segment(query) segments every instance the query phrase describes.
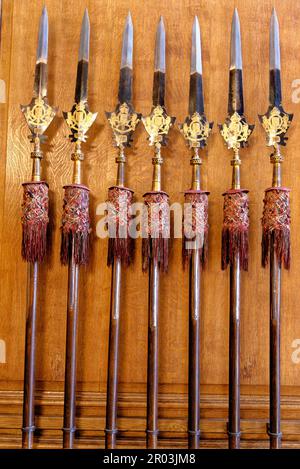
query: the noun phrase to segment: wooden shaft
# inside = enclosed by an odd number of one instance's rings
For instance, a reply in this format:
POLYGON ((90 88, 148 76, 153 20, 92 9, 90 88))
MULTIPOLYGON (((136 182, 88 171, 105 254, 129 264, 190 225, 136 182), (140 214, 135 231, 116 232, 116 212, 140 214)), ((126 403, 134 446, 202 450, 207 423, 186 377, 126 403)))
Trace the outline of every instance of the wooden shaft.
MULTIPOLYGON (((33 446, 33 442, 35 427, 35 367, 36 345, 36 325, 37 313, 38 291, 38 282, 39 266, 38 262, 28 264, 27 283, 27 300, 26 323, 24 378, 23 416, 22 435, 22 447, 30 450, 33 446)), ((32 181, 36 182, 41 181, 41 160, 43 156, 40 146, 40 138, 34 139, 34 148, 31 156, 33 160, 32 171, 32 181)))
MULTIPOLYGON (((111 293, 110 310, 110 328, 109 341, 108 364, 107 389, 106 423, 105 436, 105 445, 106 449, 116 449, 117 423, 118 386, 119 347, 120 323, 121 297, 122 273, 121 259, 115 258, 112 268, 111 293)), ((116 160, 118 165, 116 186, 124 186, 125 182, 125 156, 122 151, 120 155, 116 160)))
POLYGON ((270 248, 270 423, 269 427, 270 449, 280 449, 282 436, 280 426, 281 421, 280 412, 280 308, 281 286, 281 270, 278 264, 277 256, 274 247, 274 241, 273 239, 270 248))
POLYGON ((75 424, 76 416, 76 379, 77 357, 77 340, 78 318, 78 292, 79 270, 79 266, 75 264, 73 254, 74 248, 74 244, 73 242, 72 251, 72 255, 69 262, 68 281, 68 294, 67 317, 66 346, 65 377, 64 404, 63 444, 63 448, 69 449, 73 448, 75 434, 76 428, 75 424))
POLYGON ((229 349, 229 412, 228 435, 229 449, 239 449, 240 445, 240 261, 239 254, 237 254, 233 264, 230 268, 230 316, 229 349))
POLYGON ((38 274, 39 266, 37 262, 28 265, 28 280, 27 303, 26 326, 25 351, 24 389, 23 408, 22 446, 23 448, 32 449, 35 427, 35 366, 36 344, 36 329, 37 307, 38 283, 38 274))
POLYGON ((201 265, 199 249, 194 249, 191 258, 190 263, 189 310, 189 392, 188 415, 188 439, 189 449, 199 449, 200 437, 200 301, 201 297, 200 293, 201 271, 201 265))
MULTIPOLYGON (((228 433, 228 441, 229 449, 240 449, 240 258, 238 253, 230 267, 230 314, 229 337, 229 410, 228 433)), ((238 151, 235 151, 235 156, 231 163, 233 167, 232 174, 232 189, 240 189, 240 162, 238 151)))
POLYGON ((113 262, 112 273, 111 295, 110 312, 110 324, 109 345, 108 366, 107 389, 106 423, 105 436, 105 445, 106 449, 116 449, 117 422, 118 374, 119 352, 119 332, 120 318, 121 296, 121 276, 122 272, 121 267, 121 260, 117 258, 113 262))
POLYGON ((158 328, 159 312, 159 267, 157 262, 151 261, 149 268, 149 312, 148 335, 148 358, 147 381, 147 449, 156 449, 158 444, 158 381, 159 359, 159 332, 158 328))
MULTIPOLYGON (((274 235, 272 234, 270 246, 270 359, 269 371, 270 373, 270 421, 268 429, 270 444, 270 449, 280 449, 282 436, 281 431, 281 419, 280 402, 281 398, 280 389, 280 319, 281 293, 281 270, 274 247, 274 235)), ((277 145, 276 152, 279 161, 273 161, 273 170, 272 187, 281 187, 281 174, 280 151, 280 147, 277 145)))

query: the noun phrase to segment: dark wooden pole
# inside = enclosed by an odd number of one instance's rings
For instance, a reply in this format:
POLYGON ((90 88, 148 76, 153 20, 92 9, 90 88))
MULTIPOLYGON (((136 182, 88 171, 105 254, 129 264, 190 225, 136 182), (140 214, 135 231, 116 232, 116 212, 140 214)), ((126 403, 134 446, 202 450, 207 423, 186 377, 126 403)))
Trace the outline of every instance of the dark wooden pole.
POLYGON ((78 293, 79 271, 79 266, 75 264, 73 255, 74 249, 74 243, 73 241, 72 251, 72 255, 69 262, 68 281, 68 294, 67 317, 66 344, 65 380, 64 403, 63 443, 63 449, 73 449, 76 427, 75 423, 76 415, 76 379, 77 357, 77 340, 78 318, 78 293))
MULTIPOLYGON (((119 350, 120 322, 121 298, 122 266, 121 259, 115 257, 112 267, 111 293, 110 312, 110 325, 109 342, 108 365, 107 388, 106 420, 105 437, 105 445, 106 449, 116 449, 117 425, 118 384, 119 350)), ((122 151, 120 156, 117 160, 118 165, 116 186, 124 187, 125 183, 125 156, 122 151)))
POLYGON ((36 329, 37 307, 38 281, 38 273, 39 267, 38 262, 28 264, 28 279, 27 302, 26 327, 25 352, 24 390, 23 409, 22 445, 23 448, 32 449, 35 427, 35 367, 36 345, 36 329))
POLYGON ((114 449, 116 446, 117 424, 117 411, 118 389, 118 374, 119 352, 119 334, 120 312, 121 290, 121 277, 122 271, 120 259, 115 258, 112 268, 111 297, 110 312, 110 323, 109 346, 108 367, 107 390, 106 426, 105 433, 105 447, 108 449, 114 449))
POLYGON ((199 249, 194 249, 192 253, 190 262, 189 313, 189 395, 188 418, 188 439, 189 449, 198 449, 200 441, 200 293, 201 271, 201 265, 199 249))
MULTIPOLYGON (((195 249, 193 249, 190 261, 189 282, 189 393, 188 416, 188 441, 189 449, 198 449, 200 442, 200 323, 201 301, 201 262, 199 249, 196 244, 195 249)), ((194 149, 195 153, 191 160, 193 170, 192 175, 192 190, 201 190, 201 176, 200 167, 201 161, 198 155, 198 148, 194 149)))
POLYGON ((158 327, 159 313, 159 267, 157 261, 151 260, 149 267, 149 311, 148 334, 148 358, 147 381, 148 385, 147 394, 147 449, 156 449, 158 445, 158 380, 159 358, 159 331, 158 327))
MULTIPOLYGON (((240 449, 240 286, 241 282, 240 275, 240 255, 237 253, 232 265, 230 267, 230 313, 229 336, 229 410, 228 433, 228 443, 229 449, 240 449)), ((232 189, 240 189, 240 160, 237 153, 232 161, 233 170, 232 173, 232 189)))
POLYGON ((274 249, 274 244, 272 241, 270 249, 270 423, 269 427, 270 449, 281 449, 281 438, 282 436, 280 428, 280 307, 281 285, 281 270, 278 264, 277 256, 274 249))
MULTIPOLYGON (((270 249, 270 366, 270 421, 268 430, 270 441, 270 449, 280 449, 282 436, 281 432, 280 399, 280 322, 281 288, 281 271, 275 250, 275 241, 272 233, 270 249)), ((273 162, 273 168, 272 187, 281 187, 281 163, 275 160, 273 162)), ((279 152, 279 146, 276 151, 279 152)))
POLYGON ((228 437, 229 449, 240 449, 240 261, 238 253, 232 266, 230 266, 230 316, 229 339, 229 412, 228 437))

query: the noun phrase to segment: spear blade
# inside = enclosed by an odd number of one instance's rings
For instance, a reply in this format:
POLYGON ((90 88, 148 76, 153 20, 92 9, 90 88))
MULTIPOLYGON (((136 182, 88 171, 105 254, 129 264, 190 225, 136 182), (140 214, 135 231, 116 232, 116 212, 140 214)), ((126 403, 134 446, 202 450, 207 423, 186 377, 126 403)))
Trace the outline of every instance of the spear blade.
POLYGON ((189 114, 192 115, 196 112, 200 114, 204 114, 204 99, 203 95, 202 74, 202 65, 201 42, 201 38, 199 22, 197 16, 195 16, 192 32, 191 64, 190 77, 189 105, 189 114))
POLYGON ((48 16, 46 7, 44 7, 40 18, 37 51, 35 72, 34 89, 34 98, 38 97, 43 98, 47 96, 47 71, 48 49, 48 16))
POLYGON ((75 102, 78 103, 82 101, 85 102, 87 101, 88 87, 88 72, 89 54, 90 32, 90 24, 88 12, 86 8, 85 10, 82 22, 78 60, 77 73, 75 95, 75 102))
POLYGON ((131 15, 129 11, 125 24, 123 34, 122 50, 120 72, 119 87, 118 98, 120 104, 123 103, 131 104, 132 100, 132 92, 133 70, 133 25, 131 15))
POLYGON ((153 88, 153 105, 154 107, 158 105, 164 106, 165 96, 165 73, 166 69, 165 64, 165 29, 163 19, 161 15, 158 25, 156 33, 155 56, 155 66, 153 88))
POLYGON ((281 67, 280 62, 280 44, 279 27, 278 20, 275 8, 273 8, 270 24, 270 58, 269 56, 270 64, 270 71, 269 94, 269 101, 271 107, 281 107, 282 96, 281 93, 281 80, 280 71, 281 67))
POLYGON ((238 12, 235 8, 232 20, 231 34, 230 55, 230 65, 229 88, 228 112, 229 116, 236 112, 242 116, 244 112, 243 93, 242 65, 242 55, 241 40, 240 25, 238 12))

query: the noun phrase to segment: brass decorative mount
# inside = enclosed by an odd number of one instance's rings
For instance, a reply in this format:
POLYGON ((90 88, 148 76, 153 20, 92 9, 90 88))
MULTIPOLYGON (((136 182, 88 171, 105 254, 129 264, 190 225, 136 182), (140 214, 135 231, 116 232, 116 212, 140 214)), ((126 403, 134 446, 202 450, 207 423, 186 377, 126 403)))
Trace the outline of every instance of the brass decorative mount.
POLYGON ((239 152, 240 148, 244 148, 248 143, 248 139, 254 129, 254 125, 249 125, 246 121, 244 116, 234 112, 232 115, 227 117, 224 124, 219 124, 220 132, 228 148, 234 150, 234 157, 231 163, 233 165, 241 164, 239 156, 239 152))
POLYGON ((54 118, 58 108, 52 107, 48 104, 47 97, 43 97, 40 95, 31 100, 30 104, 25 106, 21 104, 21 110, 23 113, 31 133, 28 137, 31 143, 33 143, 33 150, 31 153, 31 158, 33 159, 32 176, 32 181, 40 181, 41 177, 41 161, 43 157, 43 153, 41 149, 41 143, 44 143, 48 136, 43 135, 54 118))
POLYGON ((174 123, 176 118, 169 116, 163 106, 158 105, 152 108, 151 114, 145 117, 142 117, 142 121, 144 125, 145 129, 149 136, 148 138, 150 146, 155 146, 155 156, 153 159, 153 164, 162 164, 163 160, 161 154, 161 147, 167 145, 167 136, 171 127, 174 123))
POLYGON ((204 114, 200 114, 196 111, 192 116, 188 116, 185 120, 183 124, 179 124, 179 128, 185 139, 189 148, 194 150, 194 154, 191 160, 191 164, 201 164, 202 162, 198 150, 205 147, 207 144, 207 140, 211 132, 213 126, 213 122, 209 122, 204 114))
POLYGON ((233 150, 234 154, 232 159, 231 164, 233 168, 232 177, 232 189, 240 189, 240 169, 241 161, 239 153, 240 152, 240 148, 244 148, 248 143, 248 139, 254 129, 254 125, 249 125, 246 120, 244 116, 236 112, 235 111, 232 115, 227 117, 224 124, 219 124, 220 132, 228 148, 233 150))
POLYGON ((73 183, 81 184, 81 164, 84 159, 84 154, 81 149, 81 144, 87 141, 87 132, 94 122, 98 114, 90 112, 87 102, 82 100, 74 104, 70 112, 63 112, 64 118, 71 132, 69 136, 71 142, 75 142, 75 148, 74 152, 71 156, 71 160, 74 162, 73 179, 73 183))
POLYGON ((70 112, 63 112, 64 118, 71 132, 69 137, 72 142, 86 142, 87 137, 86 133, 92 125, 97 117, 97 113, 93 113, 89 111, 88 105, 86 101, 80 101, 74 104, 70 112))
POLYGON ((46 97, 37 96, 32 99, 29 105, 21 105, 21 110, 23 113, 31 133, 29 137, 30 141, 35 144, 35 148, 36 153, 41 152, 39 148, 39 144, 44 142, 47 137, 43 135, 46 130, 54 118, 58 108, 52 107, 49 105, 46 97))
POLYGON ((272 163, 280 163, 283 161, 283 157, 280 151, 280 145, 285 146, 287 138, 285 135, 291 123, 293 118, 293 114, 289 114, 284 111, 282 107, 278 107, 274 106, 269 108, 266 114, 262 115, 259 115, 259 119, 266 133, 267 146, 274 146, 275 152, 271 154, 270 158, 272 163))
POLYGON ((247 146, 247 142, 249 137, 254 129, 254 125, 249 125, 246 121, 245 117, 235 112, 227 118, 224 124, 219 124, 220 132, 228 148, 236 151, 247 146))
POLYGON ((200 115, 197 111, 192 116, 188 116, 183 124, 179 124, 179 128, 185 139, 187 143, 190 148, 202 148, 207 145, 207 140, 210 134, 211 130, 213 126, 213 122, 209 122, 204 114, 200 115))
POLYGON ((126 159, 124 151, 126 147, 130 147, 130 145, 133 139, 133 134, 141 118, 141 114, 135 112, 133 106, 125 102, 117 105, 115 112, 106 112, 106 116, 111 127, 113 133, 114 141, 114 145, 119 148, 120 152, 116 159, 116 163, 125 163, 126 159))

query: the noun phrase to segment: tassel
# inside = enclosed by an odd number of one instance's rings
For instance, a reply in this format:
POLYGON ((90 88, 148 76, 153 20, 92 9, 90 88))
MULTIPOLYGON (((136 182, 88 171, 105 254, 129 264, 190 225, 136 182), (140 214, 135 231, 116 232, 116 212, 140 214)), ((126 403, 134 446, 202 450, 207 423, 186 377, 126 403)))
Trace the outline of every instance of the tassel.
POLYGON ((112 265, 115 257, 121 260, 122 264, 128 266, 133 259, 134 249, 134 241, 130 236, 129 227, 130 229, 130 222, 132 218, 131 205, 132 205, 133 193, 130 189, 123 187, 113 186, 109 188, 107 205, 108 217, 108 224, 109 238, 107 262, 108 266, 112 265))
POLYGON ((201 265, 204 266, 206 262, 208 253, 208 232, 209 228, 208 221, 208 196, 209 192, 192 190, 185 192, 185 202, 183 224, 183 234, 182 253, 184 266, 190 259, 193 251, 197 248, 200 252, 201 265))
POLYGON ((61 247, 61 253, 60 255, 62 264, 67 264, 73 255, 75 263, 79 265, 85 265, 88 263, 89 255, 89 240, 90 232, 89 205, 89 190, 86 186, 74 184, 70 185, 64 186, 65 192, 63 206, 61 247))
POLYGON ((244 190, 230 190, 222 195, 224 195, 224 213, 222 235, 222 262, 221 264, 222 270, 225 270, 228 264, 232 265, 238 253, 242 270, 248 271, 248 238, 249 220, 248 191, 244 190))
POLYGON ((22 256, 24 260, 31 263, 38 262, 43 262, 46 254, 47 246, 47 229, 49 221, 48 211, 49 209, 48 186, 46 182, 41 181, 39 182, 29 182, 23 184, 24 191, 23 195, 22 212, 22 216, 21 220, 22 224, 22 256))
POLYGON ((150 259, 157 263, 161 271, 166 272, 168 269, 168 255, 170 231, 170 219, 168 199, 168 195, 162 191, 155 191, 144 194, 145 209, 143 216, 143 228, 142 251, 142 265, 143 271, 147 271, 150 259))
POLYGON ((273 244, 279 265, 281 267, 283 263, 285 269, 290 269, 290 218, 289 189, 280 187, 281 188, 270 188, 265 191, 264 205, 262 221, 262 226, 263 230, 262 237, 262 266, 266 267, 268 263, 271 244, 273 244))

